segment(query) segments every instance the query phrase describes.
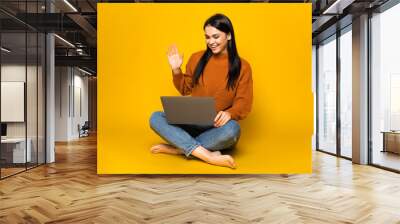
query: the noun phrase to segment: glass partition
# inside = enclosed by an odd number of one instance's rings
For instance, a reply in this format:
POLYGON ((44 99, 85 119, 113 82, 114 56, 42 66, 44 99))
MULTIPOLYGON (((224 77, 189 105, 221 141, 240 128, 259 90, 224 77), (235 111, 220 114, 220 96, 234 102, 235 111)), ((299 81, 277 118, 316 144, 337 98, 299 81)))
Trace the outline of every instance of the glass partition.
POLYGON ((30 162, 31 154, 30 147, 30 142, 26 142, 26 92, 27 88, 26 81, 27 70, 26 61, 27 56, 26 51, 26 32, 14 32, 4 33, 1 34, 1 82, 1 121, 3 128, 1 143, 1 175, 4 177, 26 170, 26 162, 30 162))
POLYGON ((31 151, 30 156, 31 157, 27 164, 28 168, 38 165, 37 164, 38 151, 37 153, 38 145, 37 137, 38 131, 38 100, 38 68, 37 64, 38 62, 38 50, 37 45, 38 37, 37 32, 28 32, 27 35, 27 97, 26 101, 27 105, 26 109, 27 111, 27 135, 28 149, 31 151))
POLYGON ((37 85, 38 95, 37 99, 38 103, 37 108, 37 126, 38 130, 37 139, 38 154, 37 159, 38 164, 44 164, 46 160, 45 143, 45 92, 46 94, 45 87, 46 89, 45 80, 46 82, 45 75, 46 56, 45 47, 46 43, 45 34, 41 33, 38 33, 38 56, 37 73, 38 71, 37 80, 37 85))
POLYGON ((4 11, 0 11, 0 37, 1 55, 0 59, 1 103, 0 107, 1 129, 0 160, 0 177, 1 179, 39 165, 45 163, 45 61, 46 57, 45 46, 46 43, 45 34, 16 18, 22 16, 26 13, 42 13, 45 1, 1 1, 0 6, 3 9, 13 9, 15 13, 7 13, 4 11))

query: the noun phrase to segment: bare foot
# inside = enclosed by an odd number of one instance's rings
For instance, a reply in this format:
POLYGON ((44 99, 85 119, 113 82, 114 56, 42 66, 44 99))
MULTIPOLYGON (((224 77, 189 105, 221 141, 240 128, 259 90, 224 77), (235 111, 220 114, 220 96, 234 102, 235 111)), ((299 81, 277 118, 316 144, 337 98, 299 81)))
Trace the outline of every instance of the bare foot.
POLYGON ((220 166, 228 167, 233 169, 237 167, 232 157, 228 155, 218 155, 218 152, 211 152, 205 148, 201 146, 198 146, 197 148, 192 151, 192 155, 210 164, 220 166))
POLYGON ((158 144, 151 147, 150 150, 153 153, 162 153, 178 155, 179 154, 183 154, 182 151, 181 151, 173 146, 168 144, 158 144))
POLYGON ((210 153, 214 156, 220 156, 221 154, 221 152, 219 151, 213 151, 210 153))
POLYGON ((236 168, 236 165, 232 157, 228 155, 213 155, 208 162, 213 165, 228 167, 234 169, 236 168))

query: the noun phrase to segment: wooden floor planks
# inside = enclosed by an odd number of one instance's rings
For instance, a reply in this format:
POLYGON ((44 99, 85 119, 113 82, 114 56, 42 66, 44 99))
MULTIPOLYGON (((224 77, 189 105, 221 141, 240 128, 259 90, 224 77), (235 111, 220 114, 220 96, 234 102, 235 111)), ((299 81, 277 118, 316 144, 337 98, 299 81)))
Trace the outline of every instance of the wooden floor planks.
POLYGON ((65 144, 56 144, 56 163, 39 167, 0 181, 0 223, 375 223, 400 223, 400 175, 368 166, 354 165, 349 161, 318 152, 313 153, 313 174, 309 175, 100 175, 96 175, 96 137, 93 136, 65 144))

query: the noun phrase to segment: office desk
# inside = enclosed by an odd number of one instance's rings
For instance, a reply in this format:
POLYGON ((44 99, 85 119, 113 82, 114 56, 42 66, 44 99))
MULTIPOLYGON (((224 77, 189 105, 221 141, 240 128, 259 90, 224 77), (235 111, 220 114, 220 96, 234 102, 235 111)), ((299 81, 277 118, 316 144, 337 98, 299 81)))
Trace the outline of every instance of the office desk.
POLYGON ((400 132, 396 131, 385 131, 380 133, 383 133, 383 148, 382 152, 390 152, 400 154, 400 132))
POLYGON ((7 138, 5 139, 1 139, 1 154, 2 160, 5 160, 5 163, 20 163, 31 162, 31 148, 32 142, 30 138, 27 138, 27 149, 25 154, 25 138, 7 138))

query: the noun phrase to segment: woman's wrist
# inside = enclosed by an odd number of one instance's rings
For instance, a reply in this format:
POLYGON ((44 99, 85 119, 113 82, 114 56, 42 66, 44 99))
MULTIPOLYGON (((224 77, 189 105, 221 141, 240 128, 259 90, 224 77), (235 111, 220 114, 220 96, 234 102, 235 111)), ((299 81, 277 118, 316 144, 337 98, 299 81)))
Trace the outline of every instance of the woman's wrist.
POLYGON ((172 71, 174 75, 178 75, 182 73, 181 68, 180 70, 180 66, 179 68, 172 69, 172 71))

